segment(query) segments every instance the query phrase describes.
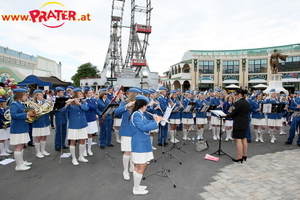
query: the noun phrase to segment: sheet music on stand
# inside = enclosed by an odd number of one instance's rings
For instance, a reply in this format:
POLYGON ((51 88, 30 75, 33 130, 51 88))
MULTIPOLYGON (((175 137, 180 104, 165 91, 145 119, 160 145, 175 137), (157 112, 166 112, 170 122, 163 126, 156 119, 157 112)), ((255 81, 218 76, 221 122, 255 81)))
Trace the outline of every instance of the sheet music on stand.
POLYGON ((165 112, 163 117, 166 121, 160 121, 162 122, 159 123, 163 126, 167 125, 166 124, 166 122, 167 120, 168 121, 169 118, 173 109, 176 105, 175 103, 173 106, 173 107, 168 106, 165 112))
POLYGON ((300 112, 295 112, 290 116, 293 117, 299 117, 300 116, 300 112))
POLYGON ((214 105, 210 105, 207 111, 208 111, 214 110, 218 107, 214 105))
POLYGON ((174 113, 181 112, 183 108, 179 106, 175 107, 172 111, 172 113, 174 113))
POLYGON ((104 110, 101 114, 102 115, 112 115, 115 110, 119 107, 119 104, 109 104, 104 110))
POLYGON ((186 109, 185 107, 183 112, 188 113, 188 112, 192 112, 194 109, 196 105, 196 103, 194 102, 189 102, 187 106, 186 105, 186 109))
POLYGON ((210 106, 211 105, 202 105, 202 107, 197 111, 200 112, 207 112, 209 110, 210 106))
POLYGON ((56 98, 56 100, 54 104, 53 111, 59 111, 65 106, 66 102, 69 98, 56 98))
POLYGON ((262 104, 262 112, 265 113, 271 113, 272 108, 272 104, 262 104))
POLYGON ((217 117, 221 118, 223 114, 224 116, 225 113, 221 110, 210 110, 210 112, 214 113, 217 117))

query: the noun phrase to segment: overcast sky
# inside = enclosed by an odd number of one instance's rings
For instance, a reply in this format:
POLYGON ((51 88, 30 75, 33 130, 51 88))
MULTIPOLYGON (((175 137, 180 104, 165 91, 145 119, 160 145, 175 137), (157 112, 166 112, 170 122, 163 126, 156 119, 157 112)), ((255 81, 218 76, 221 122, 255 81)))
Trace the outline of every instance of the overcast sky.
MULTIPOLYGON (((267 47, 290 44, 299 43, 300 27, 300 0, 282 1, 274 0, 168 0, 151 0, 153 9, 151 15, 152 32, 149 38, 149 44, 146 55, 150 70, 158 72, 162 75, 164 71, 168 71, 170 66, 181 61, 183 54, 188 50, 228 50, 267 47)), ((71 76, 75 74, 78 66, 88 61, 97 66, 101 72, 109 43, 111 10, 112 0, 61 0, 56 2, 64 4, 66 9, 75 11, 80 14, 91 13, 91 22, 66 22, 62 27, 53 29, 46 27, 39 23, 25 22, 4 22, 0 17, 0 45, 35 56, 39 55, 62 63, 62 80, 71 81, 71 76)), ((47 0, 24 1, 20 0, 7 1, 1 0, 0 14, 28 14, 30 10, 39 9, 47 0)), ((126 0, 125 7, 123 25, 130 25, 130 1, 126 0)), ((123 44, 123 53, 126 54, 129 32, 125 28, 121 39, 127 44, 123 44)), ((144 0, 136 0, 137 4, 143 4, 144 0)))

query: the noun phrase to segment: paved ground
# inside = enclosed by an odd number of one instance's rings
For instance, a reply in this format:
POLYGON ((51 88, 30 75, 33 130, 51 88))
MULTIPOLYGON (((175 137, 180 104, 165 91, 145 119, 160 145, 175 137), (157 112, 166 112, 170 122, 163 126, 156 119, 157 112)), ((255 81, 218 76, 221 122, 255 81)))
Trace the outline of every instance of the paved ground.
MULTIPOLYGON (((0 189, 1 199, 20 199, 24 200, 41 199, 92 199, 115 200, 124 199, 128 200, 143 199, 171 200, 180 199, 299 199, 300 186, 299 181, 300 175, 299 170, 299 147, 295 145, 284 145, 287 136, 278 136, 275 144, 270 144, 268 134, 264 135, 265 143, 257 143, 253 141, 249 145, 248 160, 243 163, 233 163, 230 158, 221 154, 219 162, 214 162, 203 159, 206 153, 210 154, 218 150, 218 142, 212 140, 211 131, 204 131, 210 145, 210 149, 203 152, 196 152, 193 145, 183 145, 182 150, 186 151, 186 154, 176 149, 171 151, 179 158, 182 164, 173 158, 167 157, 151 163, 144 174, 147 175, 163 168, 170 170, 169 174, 176 185, 176 189, 168 178, 155 175, 149 176, 141 183, 148 186, 149 194, 142 196, 136 196, 132 195, 133 180, 124 181, 122 177, 122 155, 119 144, 114 143, 116 147, 108 148, 109 154, 113 157, 114 169, 107 158, 100 160, 105 154, 106 150, 102 150, 96 144, 92 148, 94 156, 88 157, 89 163, 82 163, 78 166, 73 166, 70 158, 64 158, 60 161, 59 157, 54 160, 57 153, 53 147, 54 129, 48 141, 46 150, 52 155, 43 159, 36 158, 34 153, 35 149, 31 147, 25 151, 25 158, 33 163, 32 169, 24 172, 14 172, 15 163, 4 166, 0 166, 1 176, 0 189)), ((236 156, 235 142, 226 142, 222 140, 222 150, 232 157, 236 156)), ((154 153, 156 159, 161 155, 162 149, 160 146, 154 153)), ((290 127, 285 127, 286 132, 290 127)), ((171 149, 170 144, 166 149, 171 149)), ((94 137, 95 142, 98 137, 94 137)))

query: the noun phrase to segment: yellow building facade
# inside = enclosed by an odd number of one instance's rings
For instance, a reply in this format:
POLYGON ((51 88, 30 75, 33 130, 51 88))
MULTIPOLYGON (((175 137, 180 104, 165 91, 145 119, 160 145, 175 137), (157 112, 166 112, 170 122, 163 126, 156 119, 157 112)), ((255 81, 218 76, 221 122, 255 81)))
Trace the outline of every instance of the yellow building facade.
POLYGON ((170 89, 194 90, 203 90, 221 88, 223 89, 232 84, 247 89, 253 90, 255 85, 262 84, 267 85, 270 80, 271 69, 270 62, 270 57, 275 48, 281 54, 288 55, 286 61, 280 61, 278 73, 282 73, 283 87, 291 92, 298 91, 299 89, 300 75, 300 44, 287 45, 252 49, 230 50, 216 50, 212 51, 200 50, 189 50, 183 54, 182 61, 169 67, 168 78, 163 80, 163 85, 168 87, 170 89))

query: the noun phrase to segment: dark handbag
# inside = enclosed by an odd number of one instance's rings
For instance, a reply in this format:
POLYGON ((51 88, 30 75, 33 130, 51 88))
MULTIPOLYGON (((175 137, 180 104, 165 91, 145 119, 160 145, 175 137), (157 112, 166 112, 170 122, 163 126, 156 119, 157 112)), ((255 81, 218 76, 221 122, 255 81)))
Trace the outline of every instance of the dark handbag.
POLYGON ((208 149, 209 147, 207 140, 203 139, 204 140, 198 140, 200 141, 196 142, 196 151, 199 152, 203 151, 208 149))

